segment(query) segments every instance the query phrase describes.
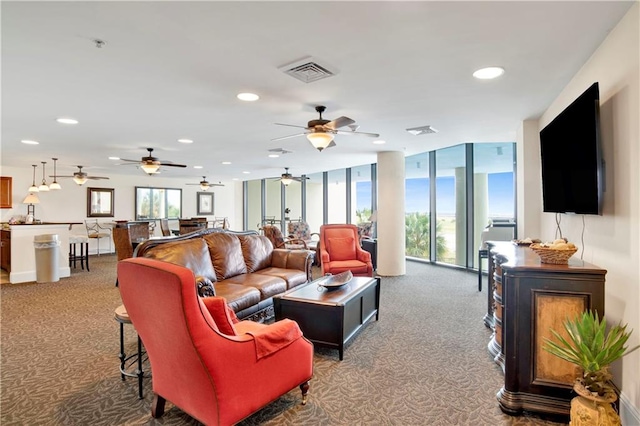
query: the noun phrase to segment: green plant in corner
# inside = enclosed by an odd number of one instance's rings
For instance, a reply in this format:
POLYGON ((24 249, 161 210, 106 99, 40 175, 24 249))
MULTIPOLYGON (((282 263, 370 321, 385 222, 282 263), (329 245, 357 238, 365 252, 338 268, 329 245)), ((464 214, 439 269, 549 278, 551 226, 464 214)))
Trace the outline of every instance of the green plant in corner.
POLYGON ((623 326, 619 323, 606 332, 606 319, 600 320, 596 312, 586 311, 575 319, 565 321, 563 325, 569 336, 569 340, 564 339, 556 330, 550 330, 558 342, 546 339, 543 349, 558 357, 578 366, 583 369, 583 377, 576 380, 594 396, 615 398, 615 392, 610 383, 612 376, 609 370, 609 365, 623 356, 639 348, 640 344, 629 351, 625 345, 633 330, 627 331, 627 324, 623 326))

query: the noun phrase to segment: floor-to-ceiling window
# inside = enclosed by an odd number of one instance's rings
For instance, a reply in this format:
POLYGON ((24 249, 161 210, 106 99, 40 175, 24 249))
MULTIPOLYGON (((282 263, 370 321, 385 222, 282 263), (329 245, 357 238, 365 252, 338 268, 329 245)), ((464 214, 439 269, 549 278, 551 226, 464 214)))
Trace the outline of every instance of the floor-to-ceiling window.
POLYGON ((428 260, 430 257, 430 192, 429 169, 429 152, 409 156, 405 158, 405 207, 406 241, 405 254, 409 256, 428 260))
POLYGON ((466 164, 465 145, 460 145, 436 151, 436 238, 444 237, 444 249, 436 252, 436 261, 461 266, 466 266, 467 259, 466 234, 467 227, 466 214, 466 164))
POLYGON ((246 213, 247 211, 246 226, 246 230, 257 230, 260 228, 262 219, 261 204, 262 197, 261 190, 261 180, 253 180, 247 182, 245 187, 246 193, 246 213))
POLYGON ((265 220, 281 228, 282 209, 281 200, 281 189, 282 185, 279 179, 265 179, 266 189, 266 195, 265 220))
POLYGON ((327 206, 328 218, 327 223, 347 223, 346 198, 346 169, 339 169, 337 170, 328 171, 328 181, 327 188, 328 202, 327 206))
POLYGON ((318 233, 323 222, 323 173, 308 174, 309 179, 307 179, 305 184, 306 188, 305 196, 306 206, 306 219, 310 227, 311 232, 318 233))
MULTIPOLYGON (((508 222, 515 223, 516 214, 515 209, 515 160, 514 151, 516 146, 512 143, 483 143, 473 145, 474 159, 473 165, 474 175, 474 247, 480 247, 482 230, 491 222, 508 222)), ((478 267, 477 262, 474 256, 474 267, 478 267)))
POLYGON ((351 186, 350 223, 359 224, 366 222, 370 222, 372 215, 372 193, 371 170, 371 165, 364 165, 351 168, 351 186))

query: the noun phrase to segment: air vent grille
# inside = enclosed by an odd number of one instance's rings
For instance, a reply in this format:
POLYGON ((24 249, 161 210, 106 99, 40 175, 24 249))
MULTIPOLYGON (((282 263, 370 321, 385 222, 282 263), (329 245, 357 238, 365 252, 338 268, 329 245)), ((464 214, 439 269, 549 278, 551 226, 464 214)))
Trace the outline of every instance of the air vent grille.
POLYGON ((429 125, 425 125, 427 126, 423 126, 411 128, 406 129, 406 131, 414 135, 430 134, 439 132, 438 131, 438 130, 429 125))
POLYGON ((318 64, 314 59, 309 57, 302 60, 284 66, 279 68, 283 72, 305 83, 309 83, 323 79, 335 75, 334 71, 330 70, 330 67, 318 64))

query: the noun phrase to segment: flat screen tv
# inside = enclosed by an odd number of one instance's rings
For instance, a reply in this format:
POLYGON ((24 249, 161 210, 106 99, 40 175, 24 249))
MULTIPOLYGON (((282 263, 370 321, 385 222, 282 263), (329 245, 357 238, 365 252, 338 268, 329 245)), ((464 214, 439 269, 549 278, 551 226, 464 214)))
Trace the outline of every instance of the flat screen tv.
POLYGON ((587 214, 602 215, 603 182, 603 169, 600 132, 599 95, 599 87, 597 81, 574 101, 540 132, 543 197, 543 212, 587 214))

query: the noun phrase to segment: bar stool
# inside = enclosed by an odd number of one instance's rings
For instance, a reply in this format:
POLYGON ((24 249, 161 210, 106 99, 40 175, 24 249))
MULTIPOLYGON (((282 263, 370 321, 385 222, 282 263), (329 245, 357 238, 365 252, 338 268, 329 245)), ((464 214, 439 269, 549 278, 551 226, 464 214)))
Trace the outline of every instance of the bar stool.
POLYGON ((82 235, 69 235, 69 267, 73 266, 74 270, 76 267, 76 262, 80 260, 81 267, 84 271, 85 263, 87 271, 89 271, 89 237, 82 235), (80 246, 80 255, 77 255, 77 244, 81 245, 80 246))
POLYGON ((142 343, 140 337, 137 335, 137 353, 127 356, 124 347, 124 324, 132 324, 124 305, 121 305, 115 309, 115 320, 119 323, 120 333, 120 355, 119 353, 121 378, 124 381, 126 377, 138 377, 139 399, 143 399, 143 383, 144 373, 142 365, 147 353, 142 350, 142 343), (133 365, 137 365, 137 368, 132 372, 129 371, 133 365))

